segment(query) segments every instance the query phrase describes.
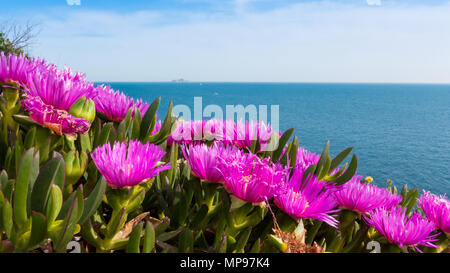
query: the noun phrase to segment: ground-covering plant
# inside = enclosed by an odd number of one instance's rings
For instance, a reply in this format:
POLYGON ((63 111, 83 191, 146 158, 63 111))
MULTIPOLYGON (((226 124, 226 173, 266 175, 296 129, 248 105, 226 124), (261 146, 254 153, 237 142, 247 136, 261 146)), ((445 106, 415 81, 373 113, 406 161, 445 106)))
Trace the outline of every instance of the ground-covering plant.
POLYGON ((224 120, 184 121, 172 114, 172 101, 164 119, 160 121, 158 113, 160 96, 149 104, 103 85, 96 86, 86 80, 84 75, 67 69, 61 70, 43 60, 0 53, 0 252, 67 252, 69 242, 78 241, 82 252, 234 252, 371 252, 376 245, 383 252, 448 252, 450 225, 450 204, 447 197, 404 187, 400 191, 390 182, 385 189, 372 184, 372 178, 356 174, 357 159, 355 155, 343 165, 353 148, 348 148, 332 158, 329 153, 329 142, 319 156, 300 147, 293 128, 281 133, 260 122, 224 120))

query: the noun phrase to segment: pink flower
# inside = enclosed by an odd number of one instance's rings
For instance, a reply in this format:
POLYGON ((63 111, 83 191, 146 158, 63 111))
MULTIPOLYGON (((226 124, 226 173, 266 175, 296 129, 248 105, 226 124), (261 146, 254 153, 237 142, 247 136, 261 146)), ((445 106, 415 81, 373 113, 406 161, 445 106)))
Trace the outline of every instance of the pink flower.
POLYGON ((71 115, 67 112, 63 110, 59 110, 52 106, 47 104, 43 103, 40 97, 28 97, 22 101, 22 107, 30 113, 30 117, 35 121, 45 127, 50 129, 59 135, 65 134, 68 135, 73 135, 77 133, 81 133, 83 134, 88 131, 90 127, 90 122, 84 119, 78 118, 71 115))
POLYGON ((418 201, 418 205, 423 211, 427 218, 437 226, 438 228, 447 233, 450 233, 450 202, 444 195, 438 196, 433 194, 429 192, 424 191, 424 193, 418 201))
POLYGON ((280 192, 274 199, 275 204, 282 210, 292 217, 297 219, 304 218, 312 218, 324 222, 336 228, 339 222, 334 218, 335 214, 334 213, 340 210, 336 208, 338 204, 333 194, 337 187, 324 181, 319 181, 314 177, 310 177, 307 183, 305 181, 302 185, 302 180, 304 173, 303 165, 297 165, 293 172, 292 176, 286 184, 286 190, 280 190, 280 192))
MULTIPOLYGON (((125 117, 127 113, 130 108, 138 108, 142 116, 146 114, 145 113, 149 107, 148 103, 143 103, 141 99, 136 101, 123 93, 119 91, 115 91, 109 86, 100 85, 96 87, 97 94, 94 98, 95 105, 97 111, 112 120, 118 122, 122 121, 125 117)), ((133 114, 134 116, 134 109, 133 114)))
POLYGON ((415 212, 412 216, 408 217, 405 210, 400 207, 399 207, 388 210, 380 208, 370 212, 369 217, 365 216, 364 217, 368 224, 375 229, 392 243, 402 246, 414 246, 420 253, 421 251, 416 247, 419 245, 429 247, 439 247, 431 243, 439 240, 436 238, 439 234, 430 235, 436 228, 434 224, 426 219, 421 217, 419 213, 415 212))
POLYGON ((225 146, 217 142, 216 142, 211 146, 204 144, 192 145, 186 145, 182 147, 182 151, 185 158, 188 162, 191 168, 192 173, 197 177, 203 180, 210 182, 223 182, 224 180, 222 174, 218 168, 219 168, 221 162, 220 159, 223 158, 227 158, 231 154, 237 152, 237 148, 230 146, 225 146))
POLYGON ((152 144, 143 144, 139 141, 131 140, 127 146, 127 142, 115 142, 112 148, 109 142, 96 148, 91 154, 91 156, 100 173, 104 176, 109 184, 114 187, 119 188, 138 185, 142 182, 155 176, 160 172, 165 170, 170 169, 170 163, 164 164, 158 163, 166 153, 160 146, 152 144))
POLYGON ((389 210, 399 204, 402 199, 399 195, 393 194, 386 189, 378 187, 374 185, 359 182, 363 176, 355 175, 351 180, 344 184, 340 190, 335 193, 336 198, 340 206, 344 207, 362 214, 378 208, 384 208, 389 210))
POLYGON ((4 83, 7 84, 11 82, 15 82, 22 86, 26 85, 27 81, 27 76, 34 68, 33 63, 23 55, 16 56, 16 55, 11 54, 6 57, 2 51, 0 54, 0 83, 4 83))
POLYGON ((269 200, 271 198, 279 191, 285 181, 287 170, 286 168, 279 164, 270 163, 268 158, 261 160, 255 155, 237 150, 235 153, 221 160, 222 162, 220 169, 224 179, 224 185, 225 189, 235 196, 242 200, 247 202, 258 203, 269 200))
POLYGON ((70 107, 81 97, 91 98, 95 97, 96 93, 92 83, 88 83, 84 80, 84 76, 77 73, 74 74, 69 70, 60 71, 55 68, 36 69, 34 72, 27 75, 28 88, 25 89, 26 95, 30 97, 39 97, 45 105, 50 105, 59 110, 69 111, 70 107))

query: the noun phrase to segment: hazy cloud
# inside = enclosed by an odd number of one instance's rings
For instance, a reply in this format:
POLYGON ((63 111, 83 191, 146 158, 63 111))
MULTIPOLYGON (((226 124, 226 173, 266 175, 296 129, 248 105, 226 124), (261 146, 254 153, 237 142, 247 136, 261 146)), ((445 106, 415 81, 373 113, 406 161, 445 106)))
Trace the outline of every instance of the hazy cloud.
MULTIPOLYGON (((62 15, 42 14, 38 17, 43 23, 39 46, 32 52, 60 65, 66 64, 87 74, 91 80, 112 81, 163 81, 179 78, 202 81, 264 81, 393 82, 450 82, 448 74, 450 70, 450 5, 433 6, 383 5, 375 9, 371 6, 322 1, 292 4, 287 4, 279 8, 261 11, 251 9, 252 1, 235 0, 233 10, 212 12, 150 10, 135 12, 110 12, 98 10, 79 10, 67 11, 62 15)), ((366 1, 373 3, 377 0, 366 1)))

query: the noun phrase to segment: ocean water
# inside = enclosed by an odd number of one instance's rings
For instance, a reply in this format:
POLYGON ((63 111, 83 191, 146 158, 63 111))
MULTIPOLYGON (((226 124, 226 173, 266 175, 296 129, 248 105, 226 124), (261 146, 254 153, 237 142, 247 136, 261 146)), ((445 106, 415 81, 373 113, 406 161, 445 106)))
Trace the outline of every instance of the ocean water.
POLYGON ((280 131, 293 127, 297 128, 294 133, 299 137, 300 145, 313 152, 320 154, 325 144, 329 139, 331 156, 350 146, 354 147, 353 151, 358 157, 358 174, 373 176, 375 185, 384 186, 389 178, 400 189, 405 183, 410 188, 414 187, 429 190, 435 193, 448 195, 450 191, 450 85, 394 84, 326 84, 304 83, 197 83, 193 82, 179 83, 107 83, 108 84, 135 98, 142 98, 150 103, 158 96, 162 97, 159 115, 164 119, 170 99, 175 104, 186 104, 193 110, 194 96, 202 96, 203 107, 209 104, 217 104, 225 110, 225 105, 269 105, 279 105, 280 131))

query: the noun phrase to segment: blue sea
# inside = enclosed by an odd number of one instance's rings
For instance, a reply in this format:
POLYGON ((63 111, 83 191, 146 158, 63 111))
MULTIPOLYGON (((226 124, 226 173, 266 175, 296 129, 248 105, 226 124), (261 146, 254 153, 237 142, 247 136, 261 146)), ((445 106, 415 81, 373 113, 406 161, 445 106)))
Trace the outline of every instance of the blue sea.
POLYGON ((158 96, 162 97, 159 115, 164 119, 170 99, 175 104, 186 104, 193 110, 194 96, 202 96, 203 108, 209 104, 217 104, 225 110, 225 105, 269 105, 279 105, 280 123, 280 130, 296 127, 295 134, 299 137, 300 145, 311 151, 320 154, 326 142, 330 141, 330 150, 332 157, 345 148, 353 146, 358 159, 358 173, 367 176, 373 176, 375 185, 384 186, 389 178, 399 190, 405 183, 410 188, 414 187, 429 190, 435 193, 448 195, 450 191, 450 85, 400 84, 363 84, 267 83, 201 83, 195 82, 173 83, 114 83, 108 83, 115 90, 120 90, 132 97, 144 99, 150 103, 158 96))

